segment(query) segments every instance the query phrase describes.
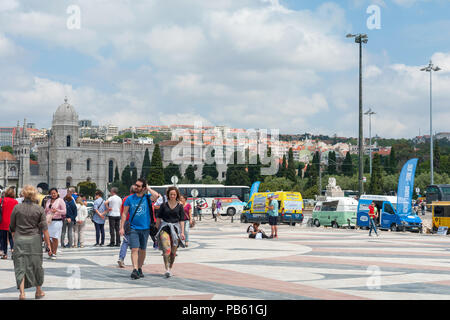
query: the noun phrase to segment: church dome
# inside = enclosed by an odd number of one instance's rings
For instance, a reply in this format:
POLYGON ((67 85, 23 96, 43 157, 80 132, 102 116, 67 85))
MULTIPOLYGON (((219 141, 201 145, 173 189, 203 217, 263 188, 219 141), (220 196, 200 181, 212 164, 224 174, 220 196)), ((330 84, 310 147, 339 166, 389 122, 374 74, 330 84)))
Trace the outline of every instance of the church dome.
POLYGON ((78 115, 72 105, 68 103, 68 99, 66 98, 65 97, 64 103, 60 105, 56 111, 53 116, 53 124, 70 124, 79 126, 78 125, 78 115))

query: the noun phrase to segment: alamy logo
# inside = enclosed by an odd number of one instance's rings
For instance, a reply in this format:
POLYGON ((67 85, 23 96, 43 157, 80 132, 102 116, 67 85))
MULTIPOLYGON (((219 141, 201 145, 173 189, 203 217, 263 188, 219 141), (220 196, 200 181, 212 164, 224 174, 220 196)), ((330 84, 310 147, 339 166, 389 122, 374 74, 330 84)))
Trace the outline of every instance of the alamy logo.
POLYGON ((75 5, 71 5, 67 8, 66 13, 70 15, 67 20, 66 24, 68 29, 71 30, 77 30, 81 29, 81 10, 79 6, 75 5))
POLYGON ((367 20, 367 28, 370 30, 377 29, 381 29, 381 10, 379 6, 377 5, 371 5, 367 8, 366 13, 371 15, 369 17, 367 20))

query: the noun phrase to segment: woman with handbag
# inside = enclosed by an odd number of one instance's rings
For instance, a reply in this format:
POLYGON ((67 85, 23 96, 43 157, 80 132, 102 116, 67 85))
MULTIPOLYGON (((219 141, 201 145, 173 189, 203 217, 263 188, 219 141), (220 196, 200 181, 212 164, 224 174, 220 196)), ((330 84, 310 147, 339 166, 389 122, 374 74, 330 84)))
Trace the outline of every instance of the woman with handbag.
POLYGON ((10 219, 12 212, 14 208, 18 203, 15 198, 15 192, 13 188, 9 188, 5 191, 5 195, 0 201, 1 208, 2 210, 1 214, 0 231, 0 252, 2 250, 1 259, 7 259, 8 238, 9 240, 11 252, 13 249, 14 243, 12 235, 9 231, 10 219))
POLYGON ((105 203, 103 197, 103 193, 100 189, 95 192, 95 198, 93 210, 94 210, 93 219, 92 219, 94 223, 96 232, 96 244, 93 246, 103 246, 105 241, 105 232, 104 228, 106 216, 108 212, 106 208, 105 203))
POLYGON ((50 259, 55 260, 57 256, 58 242, 61 236, 63 224, 63 219, 65 219, 66 213, 66 205, 63 199, 60 198, 57 188, 51 188, 49 194, 50 192, 51 198, 46 202, 45 212, 48 225, 48 230, 50 239, 52 255, 48 255, 50 259))
POLYGON ((165 269, 166 270, 165 275, 167 278, 172 275, 171 270, 173 266, 175 259, 178 246, 185 247, 184 241, 185 239, 184 231, 185 217, 183 206, 178 202, 180 198, 180 193, 176 187, 169 187, 166 192, 168 201, 161 205, 156 218, 156 226, 158 230, 156 237, 159 241, 159 248, 162 250, 165 269))
POLYGON ((189 234, 190 228, 194 226, 194 221, 192 217, 192 208, 190 204, 185 200, 187 200, 186 196, 182 195, 180 195, 180 203, 183 207, 184 213, 184 225, 185 243, 185 247, 188 247, 189 243, 189 234))

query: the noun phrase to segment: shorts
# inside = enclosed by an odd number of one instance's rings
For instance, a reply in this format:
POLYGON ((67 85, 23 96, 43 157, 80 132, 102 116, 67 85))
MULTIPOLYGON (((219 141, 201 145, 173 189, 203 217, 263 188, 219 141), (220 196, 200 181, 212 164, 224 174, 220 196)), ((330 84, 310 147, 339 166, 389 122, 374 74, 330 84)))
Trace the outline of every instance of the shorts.
POLYGON ((278 221, 278 216, 269 216, 269 225, 274 226, 276 226, 278 221))
POLYGON ((128 236, 129 248, 134 249, 138 248, 142 250, 146 250, 147 246, 148 238, 150 233, 150 229, 143 230, 139 230, 131 229, 131 231, 129 235, 128 236))

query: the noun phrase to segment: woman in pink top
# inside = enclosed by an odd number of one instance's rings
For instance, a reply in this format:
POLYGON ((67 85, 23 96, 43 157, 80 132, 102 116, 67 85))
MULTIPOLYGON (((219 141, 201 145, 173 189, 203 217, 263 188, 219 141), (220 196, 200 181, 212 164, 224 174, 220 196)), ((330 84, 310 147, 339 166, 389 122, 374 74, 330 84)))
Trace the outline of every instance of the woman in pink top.
POLYGON ((58 242, 62 231, 63 221, 66 215, 66 206, 64 200, 59 197, 59 194, 56 188, 52 188, 50 191, 51 199, 46 202, 45 212, 47 217, 48 227, 51 244, 51 250, 53 254, 49 258, 55 260, 58 246, 58 242))
POLYGON ((193 221, 192 218, 192 208, 190 204, 186 202, 187 198, 183 195, 180 195, 180 203, 183 207, 184 211, 184 223, 185 243, 185 247, 188 247, 189 237, 189 231, 193 221))

